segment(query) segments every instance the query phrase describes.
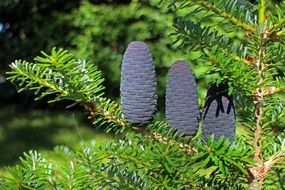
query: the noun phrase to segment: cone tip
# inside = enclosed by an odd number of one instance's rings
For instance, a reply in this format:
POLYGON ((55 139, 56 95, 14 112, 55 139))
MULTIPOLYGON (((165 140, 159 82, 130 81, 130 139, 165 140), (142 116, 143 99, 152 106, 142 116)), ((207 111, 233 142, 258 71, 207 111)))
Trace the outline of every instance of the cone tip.
POLYGON ((141 41, 133 41, 129 43, 128 47, 137 48, 142 47, 146 47, 147 45, 145 42, 141 41))

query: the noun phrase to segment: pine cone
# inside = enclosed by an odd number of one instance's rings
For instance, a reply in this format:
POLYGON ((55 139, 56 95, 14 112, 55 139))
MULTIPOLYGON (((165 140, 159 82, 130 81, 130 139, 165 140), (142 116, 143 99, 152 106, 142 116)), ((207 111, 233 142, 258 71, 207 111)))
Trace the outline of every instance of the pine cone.
POLYGON ((210 135, 214 134, 214 139, 217 140, 222 136, 223 136, 231 140, 233 140, 235 136, 235 111, 233 101, 233 97, 228 95, 228 85, 224 83, 218 85, 214 84, 208 90, 206 100, 204 111, 203 122, 203 136, 206 140, 210 135))
POLYGON ((121 98, 123 117, 131 123, 142 124, 147 123, 153 116, 156 110, 157 98, 157 93, 156 86, 157 86, 155 70, 153 59, 147 46, 144 42, 138 41, 132 41, 128 46, 124 54, 122 63, 121 78, 121 84, 120 88, 121 94, 121 98))
POLYGON ((176 61, 172 66, 169 72, 167 87, 166 92, 166 116, 170 126, 176 128, 180 132, 190 135, 194 135, 198 129, 198 117, 199 113, 198 102, 198 98, 196 88, 196 82, 188 63, 185 61, 176 61))

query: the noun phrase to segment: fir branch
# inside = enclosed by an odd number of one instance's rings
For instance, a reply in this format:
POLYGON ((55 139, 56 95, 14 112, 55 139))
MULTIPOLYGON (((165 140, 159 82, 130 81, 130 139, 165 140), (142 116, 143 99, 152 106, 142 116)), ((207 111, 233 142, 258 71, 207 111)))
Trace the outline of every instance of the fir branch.
POLYGON ((87 109, 89 113, 89 117, 90 119, 94 118, 93 120, 93 124, 97 124, 99 127, 108 123, 108 125, 107 132, 111 131, 115 131, 117 133, 123 133, 126 129, 130 129, 131 127, 122 117, 120 105, 113 101, 109 99, 101 97, 94 97, 93 101, 91 102, 86 102, 82 104, 87 108, 87 109))
MULTIPOLYGON (((284 31, 282 29, 285 23, 284 12, 284 7, 285 6, 281 7, 278 4, 274 6, 274 11, 276 11, 277 15, 270 15, 269 20, 272 16, 275 22, 272 22, 275 24, 269 28, 268 29, 268 33, 270 38, 275 39, 279 37, 284 35, 284 31)), ((283 2, 282 2, 283 4, 285 3, 283 2)))
POLYGON ((267 171, 269 171, 272 166, 281 160, 285 157, 285 139, 278 138, 280 139, 278 139, 279 141, 279 145, 280 147, 278 151, 277 148, 278 150, 276 143, 273 144, 274 154, 271 156, 270 156, 268 160, 264 162, 265 168, 266 166, 267 171))
MULTIPOLYGON (((281 32, 282 31, 278 31, 284 26, 285 22, 285 18, 283 18, 279 20, 278 23, 275 24, 270 28, 269 32, 272 36, 272 34, 277 32, 281 32)), ((280 33, 279 34, 280 36, 280 33)))
POLYGON ((193 51, 203 49, 210 49, 217 46, 227 55, 231 57, 235 60, 246 64, 250 64, 250 62, 242 57, 246 55, 246 48, 241 45, 234 44, 234 42, 232 39, 228 38, 224 35, 220 35, 218 31, 213 30, 209 27, 203 26, 199 23, 195 23, 190 20, 180 18, 175 25, 175 32, 172 34, 175 35, 177 39, 177 43, 180 43, 178 47, 185 48, 189 51, 193 51))
POLYGON ((279 166, 272 168, 272 169, 268 174, 268 176, 265 181, 265 185, 272 188, 276 189, 285 190, 284 181, 284 167, 280 165, 279 166))
POLYGON ((238 95, 240 94, 246 99, 250 99, 255 88, 253 81, 257 81, 258 79, 256 72, 252 69, 250 65, 247 65, 241 62, 233 60, 233 56, 229 56, 218 48, 218 45, 209 50, 204 50, 205 61, 209 61, 212 65, 209 70, 205 75, 215 74, 217 73, 221 76, 216 83, 221 83, 221 81, 226 81, 229 85, 229 93, 231 94, 233 93, 238 95))
POLYGON ((273 142, 268 142, 268 145, 263 149, 267 149, 269 150, 265 150, 265 154, 270 154, 272 155, 268 157, 262 166, 260 166, 258 171, 257 171, 260 177, 260 178, 264 178, 266 175, 267 177, 266 181, 265 179, 265 184, 269 185, 268 184, 268 182, 272 180, 275 181, 277 176, 279 179, 278 174, 274 176, 271 176, 275 169, 280 169, 279 166, 283 167, 282 165, 278 165, 278 162, 279 164, 281 160, 284 160, 285 152, 284 148, 285 142, 284 137, 281 137, 285 135, 281 134, 283 135, 279 136, 273 140, 269 140, 273 142), (273 172, 272 170, 273 168, 273 172))
POLYGON ((259 25, 261 25, 265 23, 266 17, 266 8, 267 4, 266 0, 260 0, 259 2, 259 6, 258 21, 259 25))
POLYGON ((265 96, 270 96, 274 94, 279 94, 284 92, 285 90, 285 86, 283 86, 277 87, 273 86, 268 88, 266 93, 265 96))
POLYGON ((150 133, 144 135, 149 138, 154 140, 162 144, 179 147, 182 151, 186 152, 188 155, 192 155, 196 153, 197 153, 197 151, 195 147, 191 146, 191 144, 194 140, 194 138, 188 137, 183 134, 184 133, 179 133, 173 128, 169 127, 168 123, 164 122, 155 122, 150 124, 147 128, 150 133))
MULTIPOLYGON (((128 170, 128 172, 133 172, 137 173, 141 176, 145 176, 144 180, 149 181, 148 184, 153 183, 154 186, 159 187, 165 187, 165 177, 172 178, 169 182, 169 187, 175 187, 182 186, 186 187, 190 185, 196 186, 198 184, 188 179, 189 167, 186 167, 185 163, 190 163, 184 159, 192 159, 186 154, 179 151, 179 147, 174 147, 149 140, 147 136, 130 133, 127 136, 118 142, 108 142, 99 148, 93 156, 89 155, 83 156, 88 160, 91 158, 96 158, 96 160, 103 160, 106 164, 116 166, 118 170, 120 167, 124 168, 128 170)), ((84 163, 90 163, 88 167, 94 167, 92 161, 85 161, 84 163)))
MULTIPOLYGON (((260 165, 264 164, 261 158, 261 153, 262 147, 261 149, 262 144, 261 140, 263 124, 262 121, 264 112, 263 108, 264 98, 264 92, 261 88, 257 88, 255 92, 255 110, 256 126, 255 130, 253 143, 255 148, 255 151, 254 160, 260 165)), ((259 78, 258 84, 262 84, 264 81, 264 75, 263 70, 264 72, 265 66, 263 60, 264 55, 264 51, 265 50, 261 49, 259 51, 259 58, 257 61, 257 66, 258 70, 259 78)))
MULTIPOLYGON (((174 145, 178 147, 182 150, 186 152, 190 155, 192 155, 196 152, 195 148, 190 146, 191 138, 185 137, 181 133, 177 133, 173 128, 170 128, 166 122, 156 122, 152 123, 147 126, 148 131, 141 129, 131 125, 121 118, 120 106, 114 102, 107 100, 108 104, 104 103, 105 106, 101 106, 103 101, 99 103, 94 106, 89 104, 87 109, 92 109, 92 112, 102 115, 104 117, 94 118, 94 124, 99 124, 99 126, 104 125, 107 121, 108 125, 107 131, 115 131, 116 133, 131 132, 141 133, 150 139, 158 142, 162 144, 170 145, 174 145), (109 110, 108 107, 112 107, 109 110)), ((96 101, 102 100, 104 98, 100 98, 96 101)))
POLYGON ((19 60, 14 61, 10 66, 13 70, 9 72, 6 73, 12 76, 8 77, 8 78, 11 82, 18 81, 22 81, 19 85, 19 87, 25 86, 24 87, 19 89, 19 92, 23 91, 26 88, 30 87, 37 92, 43 87, 45 87, 51 90, 49 94, 54 93, 64 94, 62 95, 67 97, 68 93, 68 92, 61 87, 54 82, 56 81, 50 82, 52 81, 46 82, 48 81, 38 76, 40 75, 37 74, 44 73, 52 73, 52 69, 43 69, 36 66, 28 62, 19 60), (38 87, 34 85, 39 84, 38 87), (27 82, 26 86, 23 85, 27 82))
POLYGON ((281 101, 277 96, 266 99, 265 104, 265 113, 266 119, 263 126, 265 129, 268 125, 268 127, 274 127, 278 126, 278 125, 280 121, 283 117, 285 113, 284 108, 284 101, 281 101), (277 104, 275 103, 278 102, 277 104))
POLYGON ((95 176, 94 176, 93 180, 98 188, 103 189, 110 189, 110 188, 115 190, 126 189, 134 190, 139 189, 143 190, 144 189, 150 189, 151 183, 149 182, 147 183, 144 177, 139 175, 135 172, 131 172, 124 168, 125 167, 120 167, 120 165, 115 165, 109 164, 111 165, 106 165, 102 167, 102 172, 97 171, 95 176))
MULTIPOLYGON (((99 123, 104 118, 105 122, 110 123, 110 131, 113 125, 121 126, 123 131, 127 125, 121 116, 120 107, 114 102, 108 99, 102 97, 102 91, 104 88, 101 84, 103 81, 101 74, 95 66, 86 63, 86 61, 76 60, 69 52, 62 50, 57 50, 54 48, 50 56, 45 53, 41 53, 45 56, 36 58, 36 63, 31 63, 24 61, 16 61, 10 65, 13 71, 6 73, 10 75, 8 79, 14 82, 19 81, 20 91, 29 88, 34 91, 39 96, 35 99, 39 99, 51 94, 55 94, 57 97, 49 102, 60 101, 66 99, 74 101, 74 103, 68 107, 78 104, 83 105, 89 112, 89 117, 92 118, 96 115, 101 117, 95 119, 93 123, 99 123)), ((105 124, 103 122, 99 125, 105 124)))
MULTIPOLYGON (((15 82, 19 81, 20 90, 27 88, 34 90, 38 96, 37 100, 51 94, 55 94, 57 97, 49 102, 60 101, 66 99, 74 101, 75 102, 68 107, 78 104, 85 107, 88 112, 89 119, 93 119, 93 124, 106 127, 107 132, 112 131, 118 133, 122 133, 127 131, 131 132, 131 131, 144 134, 145 132, 135 125, 131 125, 123 119, 121 111, 121 106, 112 100, 102 97, 102 91, 104 88, 101 84, 103 80, 101 74, 95 66, 89 64, 85 61, 77 60, 68 52, 63 50, 56 50, 54 47, 50 56, 43 52, 42 51, 43 56, 36 57, 36 63, 31 63, 23 61, 17 61, 11 64, 12 71, 8 72, 10 80, 15 82)), ((146 135, 151 139, 161 143, 166 143, 175 144, 182 149, 190 153, 193 153, 192 148, 187 144, 190 143, 175 137, 179 135, 173 132, 168 126, 163 123, 156 123, 148 127, 149 130, 146 135)))
POLYGON ((128 165, 134 165, 137 167, 142 169, 142 172, 147 172, 153 163, 151 163, 152 161, 147 158, 147 151, 149 151, 149 147, 148 147, 151 143, 148 142, 144 140, 140 140, 133 138, 136 137, 134 134, 128 134, 128 136, 125 141, 124 139, 119 141, 118 143, 114 142, 108 142, 98 150, 97 155, 98 153, 103 161, 104 158, 104 160, 108 159, 110 163, 115 164, 120 163, 124 163, 128 165), (136 146, 139 145, 141 146, 136 146))
POLYGON ((221 17, 226 19, 230 21, 233 24, 245 30, 246 31, 253 31, 256 29, 250 25, 243 22, 238 19, 232 15, 220 9, 212 4, 208 3, 205 1, 196 1, 196 3, 206 8, 211 11, 212 11, 221 17))
POLYGON ((283 4, 283 6, 279 4, 276 4, 274 8, 274 11, 276 11, 276 15, 269 15, 272 16, 268 18, 274 17, 272 18, 276 19, 273 21, 275 21, 272 27, 270 28, 269 29, 269 36, 273 37, 274 35, 281 36, 283 35, 284 31, 282 29, 285 23, 284 13, 284 4, 285 6, 284 2, 280 2, 283 4))
POLYGON ((205 144, 196 144, 197 150, 198 148, 198 153, 191 158, 196 161, 194 162, 199 165, 199 169, 206 169, 210 167, 215 166, 215 170, 210 173, 221 173, 225 175, 228 175, 230 171, 240 172, 243 173, 248 173, 243 166, 247 164, 250 165, 254 164, 251 157, 253 153, 251 149, 248 149, 248 147, 240 141, 237 141, 232 143, 228 140, 222 137, 218 141, 214 141, 214 136, 210 136, 205 144), (239 156, 242 154, 242 157, 239 156))
POLYGON ((238 173, 234 171, 229 174, 224 176, 224 175, 212 173, 209 177, 204 176, 199 180, 203 181, 201 183, 205 184, 205 189, 226 190, 243 190, 245 189, 246 179, 245 179, 238 173))
MULTIPOLYGON (((195 0, 190 1, 192 2, 197 5, 198 5, 208 11, 210 11, 214 13, 218 16, 227 20, 235 26, 236 26, 246 31, 254 32, 256 30, 255 29, 252 25, 245 22, 244 22, 236 17, 232 14, 235 10, 236 9, 235 5, 236 1, 226 1, 228 2, 222 1, 211 1, 195 0), (222 9, 223 8, 229 8, 227 9, 231 11, 229 12, 228 12, 222 9), (222 5, 222 8, 219 8, 219 6, 216 6, 217 4, 222 5)), ((180 8, 178 9, 181 9, 188 6, 186 5, 188 4, 192 4, 187 1, 181 0, 177 0, 172 3, 173 4, 175 4, 177 2, 181 2, 182 4, 180 8)))
POLYGON ((156 133, 152 133, 152 134, 148 136, 150 138, 162 144, 163 144, 171 146, 175 146, 180 147, 180 149, 187 153, 189 155, 193 155, 198 152, 197 151, 195 147, 192 147, 188 144, 184 143, 180 143, 174 140, 168 139, 161 135, 156 133))
MULTIPOLYGON (((267 69, 266 60, 266 51, 264 42, 268 36, 266 34, 267 30, 260 31, 263 32, 262 37, 258 43, 257 42, 258 57, 256 61, 256 67, 258 74, 258 80, 256 89, 254 95, 255 113, 254 118, 255 116, 255 123, 253 143, 254 147, 254 154, 253 159, 256 163, 256 166, 249 169, 252 175, 252 179, 250 179, 250 189, 261 189, 263 181, 265 176, 263 172, 264 166, 264 161, 262 157, 262 150, 263 144, 262 140, 263 132, 264 105, 264 100, 266 92, 259 86, 264 85, 265 81, 265 70, 267 69)), ((262 0, 260 5, 263 10, 259 10, 259 16, 264 17, 265 5, 266 1, 262 0)), ((264 21, 263 18, 259 18, 259 22, 264 21)), ((264 25, 266 23, 259 23, 260 25, 264 25)))

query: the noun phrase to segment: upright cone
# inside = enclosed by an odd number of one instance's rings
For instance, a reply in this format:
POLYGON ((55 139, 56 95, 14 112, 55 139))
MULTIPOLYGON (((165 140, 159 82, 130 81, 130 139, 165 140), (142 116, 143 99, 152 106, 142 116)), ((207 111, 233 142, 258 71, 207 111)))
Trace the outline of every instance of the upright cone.
POLYGON ((153 59, 147 46, 144 42, 138 41, 132 41, 128 46, 124 54, 122 63, 121 78, 121 87, 120 85, 121 98, 123 117, 131 123, 144 124, 148 122, 153 116, 156 109, 157 101, 157 92, 156 88, 157 86, 155 70, 153 59))
POLYGON ((197 132, 198 128, 198 117, 199 113, 198 102, 198 98, 196 88, 196 82, 188 63, 185 61, 176 61, 172 66, 169 72, 166 93, 166 116, 169 123, 171 127, 176 128, 180 132, 184 133, 188 135, 193 135, 197 132))
POLYGON ((210 135, 214 134, 215 140, 216 140, 223 136, 231 140, 233 140, 235 136, 235 129, 236 131, 235 122, 235 111, 233 101, 233 97, 228 95, 228 85, 224 83, 218 85, 214 84, 208 90, 204 109, 203 118, 203 136, 206 140, 210 135))

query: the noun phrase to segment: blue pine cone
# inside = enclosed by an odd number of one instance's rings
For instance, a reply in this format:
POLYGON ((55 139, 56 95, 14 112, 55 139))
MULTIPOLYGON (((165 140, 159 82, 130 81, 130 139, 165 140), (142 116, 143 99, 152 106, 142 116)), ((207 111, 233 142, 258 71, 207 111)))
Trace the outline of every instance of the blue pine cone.
POLYGON ((236 131, 235 122, 235 111, 234 107, 233 98, 231 95, 228 95, 228 86, 225 82, 220 84, 214 84, 208 89, 207 94, 204 110, 203 117, 203 132, 202 134, 205 139, 209 137, 210 135, 214 134, 214 139, 217 140, 222 136, 223 136, 231 140, 233 140, 235 136, 235 129, 236 131))
POLYGON ((198 117, 199 113, 198 102, 198 98, 196 88, 196 82, 188 63, 185 61, 176 61, 171 67, 169 72, 166 93, 166 116, 169 123, 171 127, 176 128, 178 132, 184 133, 188 135, 193 135, 197 132, 198 128, 198 117))
POLYGON ((157 85, 155 69, 154 63, 149 49, 145 43, 140 41, 132 41, 128 46, 124 54, 122 62, 121 77, 121 83, 120 87, 121 97, 122 110, 123 116, 128 122, 136 124, 144 124, 148 122, 153 116, 156 110, 157 100, 157 91, 156 89, 157 85))

